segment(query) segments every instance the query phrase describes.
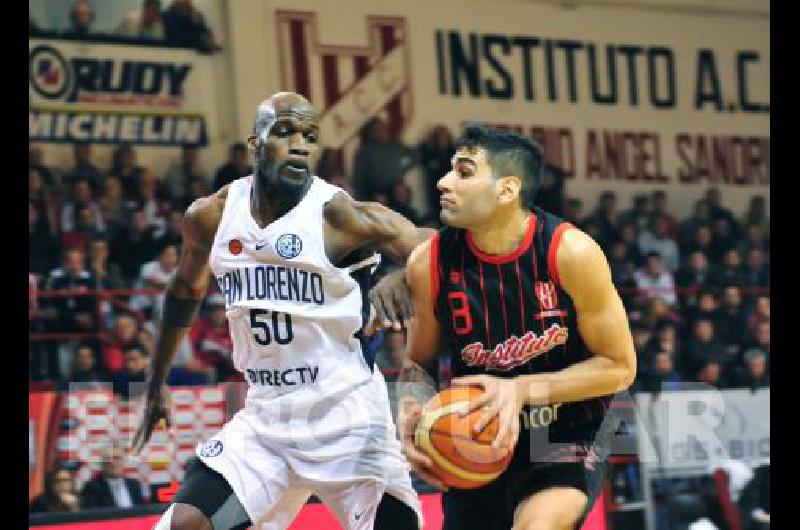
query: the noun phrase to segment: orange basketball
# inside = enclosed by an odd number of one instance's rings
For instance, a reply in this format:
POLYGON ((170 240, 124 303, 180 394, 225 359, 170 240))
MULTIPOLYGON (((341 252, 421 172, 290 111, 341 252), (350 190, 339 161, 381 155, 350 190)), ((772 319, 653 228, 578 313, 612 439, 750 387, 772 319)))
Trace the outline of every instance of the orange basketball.
POLYGON ((474 425, 480 420, 482 412, 480 408, 463 417, 459 414, 467 405, 470 399, 480 396, 484 391, 479 387, 473 386, 450 387, 437 394, 424 407, 415 434, 415 444, 433 462, 433 473, 448 486, 461 489, 472 489, 485 485, 499 476, 507 467, 513 454, 513 448, 509 442, 496 449, 491 446, 499 427, 498 417, 494 417, 480 433, 473 432, 474 425))

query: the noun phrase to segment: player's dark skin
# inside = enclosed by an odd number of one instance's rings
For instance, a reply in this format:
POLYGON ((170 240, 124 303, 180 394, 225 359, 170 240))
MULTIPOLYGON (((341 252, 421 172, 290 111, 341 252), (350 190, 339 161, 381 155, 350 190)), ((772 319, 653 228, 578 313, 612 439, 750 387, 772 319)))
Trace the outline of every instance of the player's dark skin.
MULTIPOLYGON (((312 183, 312 171, 320 154, 318 114, 305 98, 295 93, 278 93, 261 103, 257 111, 253 135, 247 140, 256 157, 254 184, 250 202, 251 213, 261 229, 281 217, 302 199, 312 183)), ((154 428, 162 418, 169 425, 164 390, 166 378, 178 347, 189 329, 189 325, 176 325, 176 320, 191 321, 205 296, 210 276, 209 255, 222 214, 228 190, 227 185, 214 194, 197 200, 187 209, 182 226, 183 243, 178 268, 166 290, 166 297, 178 298, 181 303, 170 306, 173 312, 186 312, 186 315, 167 315, 167 304, 161 322, 152 372, 148 381, 147 401, 142 422, 134 438, 133 447, 138 452, 146 445, 154 428)), ((401 215, 378 203, 356 201, 339 192, 324 207, 324 229, 325 251, 332 264, 343 266, 357 262, 376 251, 383 253, 400 263, 404 262, 413 249, 432 235, 434 230, 416 227, 401 215)), ((376 309, 378 326, 398 328, 414 314, 403 275, 401 271, 384 278, 370 293, 370 300, 376 309)), ((194 506, 177 503, 172 516, 171 528, 211 529, 211 522, 194 506)))

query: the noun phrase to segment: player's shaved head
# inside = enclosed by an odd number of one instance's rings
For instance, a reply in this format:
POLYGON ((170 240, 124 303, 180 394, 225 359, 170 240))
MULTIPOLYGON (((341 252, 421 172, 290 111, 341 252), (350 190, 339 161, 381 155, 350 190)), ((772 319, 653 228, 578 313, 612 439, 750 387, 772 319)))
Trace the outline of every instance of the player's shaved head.
POLYGON ((261 102, 258 107, 253 128, 253 135, 261 142, 265 141, 265 135, 267 135, 271 126, 277 119, 279 115, 293 115, 301 119, 317 121, 318 117, 316 111, 308 100, 302 95, 292 92, 278 92, 261 102))

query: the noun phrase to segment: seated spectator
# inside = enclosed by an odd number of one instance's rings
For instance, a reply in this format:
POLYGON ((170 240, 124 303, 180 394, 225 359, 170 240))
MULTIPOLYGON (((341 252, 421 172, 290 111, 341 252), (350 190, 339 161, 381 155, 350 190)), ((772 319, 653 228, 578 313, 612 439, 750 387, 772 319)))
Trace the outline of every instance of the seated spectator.
POLYGON ((747 339, 747 323, 741 288, 736 285, 726 285, 723 290, 722 302, 718 318, 717 336, 724 347, 724 352, 728 363, 737 362, 740 358, 741 349, 747 339))
POLYGON ((577 227, 582 225, 584 217, 583 204, 582 200, 577 198, 568 198, 565 203, 564 212, 564 219, 577 227))
POLYGON ((418 157, 424 173, 426 193, 428 201, 428 210, 427 215, 436 215, 440 209, 440 192, 437 186, 438 181, 451 170, 451 159, 455 151, 453 136, 445 125, 437 125, 429 130, 426 136, 417 146, 418 157))
POLYGON ((161 4, 160 0, 143 0, 141 9, 137 9, 130 11, 116 29, 115 34, 124 37, 153 41, 162 41, 165 37, 165 33, 161 13, 161 4))
POLYGON ((90 3, 86 0, 76 0, 71 7, 69 15, 70 27, 62 33, 64 37, 73 38, 85 38, 97 34, 92 28, 95 16, 94 11, 90 3))
POLYGON ((207 25, 204 16, 196 9, 191 0, 173 0, 172 4, 164 11, 162 16, 167 43, 177 46, 194 48, 205 53, 211 53, 221 49, 216 43, 211 30, 207 25))
POLYGON ((764 195, 756 195, 751 198, 748 209, 745 213, 742 220, 742 226, 748 226, 751 224, 758 224, 761 228, 762 234, 765 239, 769 241, 770 235, 770 228, 769 219, 767 215, 767 204, 764 195))
POLYGON ((52 188, 46 185, 40 172, 35 169, 29 169, 29 201, 33 203, 37 209, 41 214, 38 221, 42 224, 42 229, 47 230, 51 235, 55 235, 58 231, 58 211, 55 198, 52 192, 52 188))
POLYGON ((233 345, 226 316, 225 300, 221 294, 213 294, 206 299, 209 310, 208 315, 197 319, 191 329, 190 336, 194 359, 198 362, 194 369, 211 371, 214 381, 221 382, 236 378, 237 374, 232 362, 233 345))
POLYGON ((392 136, 387 124, 379 118, 373 118, 363 128, 362 141, 354 154, 352 174, 353 186, 358 200, 375 200, 376 194, 385 194, 388 198, 394 185, 398 182, 403 181, 406 174, 416 163, 416 151, 410 148, 392 136))
POLYGON ((656 252, 652 252, 647 255, 645 268, 637 270, 634 274, 634 279, 636 283, 636 287, 647 296, 651 298, 659 298, 671 306, 675 305, 677 301, 674 282, 672 274, 663 268, 660 255, 656 252))
POLYGON ((70 172, 66 175, 64 184, 70 186, 77 180, 84 179, 89 181, 93 197, 98 197, 102 196, 104 192, 105 178, 101 171, 92 163, 92 157, 91 144, 87 142, 74 142, 73 149, 74 166, 70 172))
MULTIPOLYGON (((63 297, 57 297, 41 300, 48 308, 43 311, 48 319, 54 320, 56 326, 55 331, 66 332, 89 332, 93 330, 95 325, 95 302, 92 297, 86 296, 75 295, 63 297)), ((85 266, 85 253, 80 249, 73 248, 65 250, 63 260, 63 267, 52 270, 45 283, 45 290, 56 290, 87 291, 94 288, 94 280, 85 266)))
POLYGON ((135 203, 124 201, 122 197, 122 191, 120 182, 118 178, 111 176, 106 181, 106 189, 104 194, 98 201, 98 205, 102 213, 107 235, 113 237, 127 224, 130 209, 135 203))
POLYGON ((44 276, 51 270, 54 265, 54 258, 57 254, 58 244, 42 221, 41 215, 34 202, 29 201, 29 257, 28 264, 29 272, 33 272, 40 276, 44 276))
POLYGON ((649 226, 651 214, 650 197, 645 194, 637 194, 633 196, 632 208, 621 213, 619 219, 620 225, 627 224, 631 224, 640 232, 644 230, 649 226))
POLYGON ((753 303, 749 304, 749 309, 746 310, 747 325, 748 329, 754 329, 757 322, 764 320, 770 320, 770 312, 771 300, 769 294, 760 294, 755 297, 753 303))
POLYGON ((665 268, 672 273, 676 272, 680 265, 680 255, 677 243, 668 233, 669 225, 668 217, 656 214, 652 217, 652 222, 649 228, 641 233, 638 241, 640 251, 644 254, 648 254, 654 252, 658 253, 661 258, 665 268))
POLYGON ((157 178, 149 169, 145 169, 140 176, 139 186, 135 200, 136 205, 135 208, 140 209, 144 212, 148 225, 155 228, 155 233, 161 234, 164 230, 165 221, 162 216, 162 204, 159 199, 161 192, 157 178))
POLYGON ((698 226, 711 226, 711 219, 710 206, 706 200, 702 199, 695 202, 693 213, 690 217, 682 221, 678 225, 678 238, 679 246, 682 250, 693 247, 696 239, 696 234, 698 226))
POLYGON ((160 309, 163 303, 163 292, 177 269, 178 261, 178 252, 175 246, 167 246, 162 249, 157 260, 151 261, 143 265, 136 285, 137 289, 154 289, 159 291, 159 295, 136 295, 131 302, 132 307, 141 310, 146 310, 151 317, 158 320, 160 309))
POLYGON ((767 363, 768 361, 766 352, 757 348, 753 348, 746 351, 743 356, 744 362, 744 367, 738 367, 733 374, 732 386, 736 388, 747 388, 753 391, 762 388, 770 388, 770 376, 767 369, 767 363))
POLYGON ((632 260, 636 267, 641 267, 644 261, 644 256, 639 246, 638 239, 638 230, 634 224, 630 223, 620 223, 618 236, 617 240, 625 244, 626 246, 628 258, 632 260))
POLYGON ((124 351, 128 348, 138 345, 138 336, 139 328, 137 320, 131 315, 127 314, 122 314, 116 318, 109 342, 104 349, 102 357, 103 366, 106 371, 113 374, 123 369, 124 363, 124 351))
POLYGON ((597 243, 605 250, 608 246, 615 237, 618 226, 617 198, 615 193, 611 191, 604 191, 600 196, 597 207, 591 216, 584 223, 590 220, 597 226, 597 243))
POLYGON ((165 233, 156 241, 156 246, 159 250, 159 254, 166 246, 173 246, 179 249, 182 243, 182 224, 184 213, 182 210, 174 209, 169 212, 167 217, 167 221, 165 233))
POLYGON ((81 505, 82 509, 97 508, 128 508, 145 503, 142 493, 142 487, 138 480, 124 476, 124 454, 122 449, 118 447, 112 447, 103 454, 102 469, 99 475, 87 481, 81 492, 81 505))
POLYGON ((75 222, 73 229, 62 234, 61 247, 78 248, 87 252, 92 240, 103 235, 103 231, 97 228, 96 219, 93 211, 89 205, 81 205, 76 213, 75 222))
POLYGON ((624 298, 631 287, 635 286, 634 277, 636 266, 633 260, 628 255, 627 247, 623 241, 616 241, 611 247, 608 258, 613 282, 615 286, 618 290, 622 290, 621 294, 624 298))
POLYGON ((97 237, 92 241, 90 249, 90 271, 98 289, 125 289, 127 286, 120 269, 116 263, 109 261, 109 250, 107 241, 101 237, 97 237))
POLYGON ((655 218, 660 217, 664 219, 666 224, 666 236, 675 241, 677 238, 678 228, 678 224, 674 216, 669 213, 668 208, 668 198, 667 193, 663 190, 655 190, 652 195, 652 216, 655 218))
POLYGON ((225 186, 236 180, 250 175, 253 171, 253 167, 249 164, 247 148, 243 142, 236 142, 230 146, 230 157, 228 161, 217 169, 215 176, 213 187, 213 191, 217 191, 225 186))
POLYGON ((180 161, 172 163, 166 173, 163 182, 166 191, 174 203, 179 204, 183 203, 189 194, 189 190, 190 184, 193 179, 201 179, 207 182, 209 181, 208 174, 198 165, 199 155, 199 150, 197 146, 185 145, 182 148, 182 152, 180 161))
POLYGON ((146 390, 147 373, 151 358, 147 355, 142 346, 137 343, 125 348, 123 369, 115 374, 113 378, 113 390, 122 400, 136 399, 144 394, 146 390))
POLYGON ((699 291, 696 297, 696 303, 692 306, 688 307, 685 311, 687 318, 690 322, 694 322, 700 318, 705 318, 710 319, 718 330, 721 324, 720 305, 715 289, 706 287, 699 291))
POLYGON ((656 392, 678 390, 681 388, 682 378, 674 366, 674 358, 673 354, 667 351, 659 351, 654 354, 652 368, 644 373, 642 380, 642 390, 650 392, 656 392))
POLYGON ((736 240, 741 237, 741 230, 735 217, 731 211, 723 206, 721 193, 718 187, 709 187, 704 198, 709 204, 712 223, 716 225, 716 222, 721 219, 725 219, 728 232, 731 239, 736 240))
POLYGON ((81 510, 79 495, 78 497, 74 471, 59 462, 54 469, 46 474, 44 482, 44 492, 34 499, 29 508, 30 513, 43 513, 76 512, 81 510))
POLYGON ((45 163, 44 154, 40 146, 29 141, 29 169, 38 173, 41 177, 43 185, 49 188, 57 190, 61 185, 61 177, 58 171, 54 168, 49 166, 45 163))
POLYGON ((743 268, 743 286, 747 288, 751 291, 757 289, 770 287, 770 267, 766 261, 764 252, 757 248, 751 248, 746 255, 746 262, 743 268))
POLYGON ((732 230, 730 222, 727 218, 720 218, 713 221, 712 227, 713 241, 710 255, 715 264, 722 261, 726 252, 730 249, 736 247, 740 239, 732 230))
POLYGON ((769 243, 763 232, 763 228, 761 224, 757 223, 751 223, 746 226, 744 241, 738 247, 741 254, 745 256, 752 249, 757 249, 761 251, 767 259, 767 262, 770 252, 769 243))
POLYGON ((419 215, 411 204, 411 198, 412 192, 409 186, 404 182, 398 182, 393 186, 391 195, 389 198, 389 207, 402 215, 415 224, 419 224, 419 215))
POLYGON ((110 174, 118 178, 122 187, 122 195, 125 200, 134 200, 138 198, 142 175, 145 171, 144 167, 138 165, 136 159, 137 158, 135 149, 133 145, 129 143, 122 143, 114 150, 110 174))
POLYGON ((741 286, 744 284, 745 276, 740 252, 736 249, 730 247, 723 255, 722 265, 717 272, 717 276, 719 284, 728 284, 741 286))
POLYGON ((672 358, 673 363, 677 360, 680 366, 683 356, 679 341, 676 324, 670 320, 664 319, 657 322, 655 335, 650 339, 644 350, 642 369, 647 370, 652 369, 654 360, 657 353, 662 352, 668 353, 672 358))
POLYGON ((697 382, 704 383, 719 389, 729 388, 728 382, 723 376, 723 369, 721 364, 715 360, 708 360, 701 362, 699 369, 697 370, 695 378, 697 382))
POLYGON ((696 303, 696 297, 701 290, 715 284, 716 282, 716 277, 708 261, 706 254, 700 250, 696 250, 689 255, 688 262, 678 272, 676 276, 677 284, 681 291, 681 297, 685 307, 693 307, 696 303))
POLYGON ((686 247, 682 254, 687 255, 698 251, 704 253, 707 257, 713 268, 719 261, 714 244, 712 229, 710 225, 698 225, 695 229, 691 242, 686 247))
POLYGON ((131 283, 138 278, 142 265, 154 258, 157 253, 157 248, 154 227, 149 225, 144 210, 138 209, 132 212, 130 226, 125 227, 111 242, 111 259, 119 264, 124 278, 131 283))
POLYGON ((96 231, 104 231, 104 222, 102 212, 100 208, 92 197, 91 185, 88 179, 81 177, 77 177, 72 182, 72 192, 70 200, 64 203, 61 210, 61 229, 64 233, 74 231, 79 210, 85 207, 89 208, 92 218, 92 223, 96 231))
POLYGON ((754 338, 751 343, 752 347, 758 348, 764 350, 769 357, 771 350, 770 331, 771 325, 769 320, 760 320, 755 325, 753 333, 754 338))
POLYGON ((703 368, 709 362, 721 363, 723 360, 723 346, 717 338, 713 321, 708 318, 699 318, 693 323, 692 334, 687 346, 687 367, 691 373, 695 373, 703 368))
POLYGON ((91 344, 85 343, 79 345, 75 348, 71 370, 69 377, 63 378, 59 386, 59 390, 64 391, 72 391, 94 389, 101 388, 110 382, 109 376, 101 370, 97 369, 97 360, 94 349, 91 344))

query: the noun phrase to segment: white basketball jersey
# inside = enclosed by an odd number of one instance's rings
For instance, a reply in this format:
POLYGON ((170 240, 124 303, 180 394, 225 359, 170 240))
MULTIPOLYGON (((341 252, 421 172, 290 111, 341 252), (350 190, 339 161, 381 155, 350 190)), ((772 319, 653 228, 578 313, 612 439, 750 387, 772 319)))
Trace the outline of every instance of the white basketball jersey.
POLYGON ((372 371, 363 354, 361 341, 356 336, 363 325, 369 309, 364 290, 347 269, 334 266, 326 256, 323 233, 323 207, 340 189, 314 176, 308 192, 294 208, 264 228, 259 228, 251 213, 250 201, 253 175, 232 182, 229 188, 223 213, 210 254, 210 265, 225 299, 233 346, 233 363, 249 383, 248 400, 272 400, 291 395, 291 404, 310 403, 364 383, 372 377, 372 371))

